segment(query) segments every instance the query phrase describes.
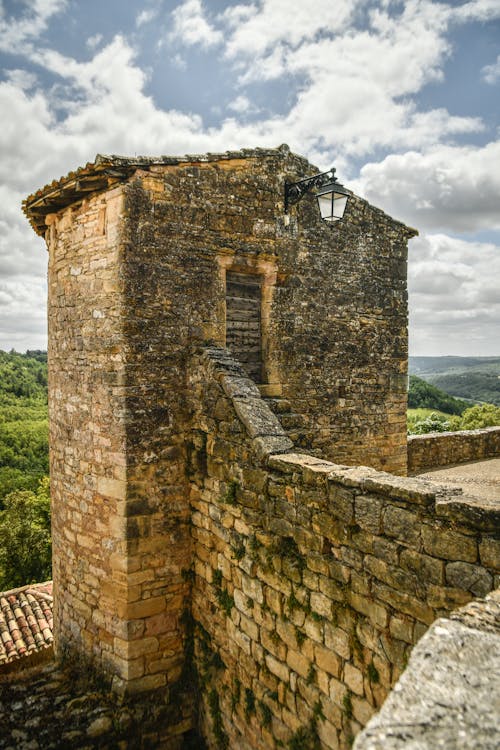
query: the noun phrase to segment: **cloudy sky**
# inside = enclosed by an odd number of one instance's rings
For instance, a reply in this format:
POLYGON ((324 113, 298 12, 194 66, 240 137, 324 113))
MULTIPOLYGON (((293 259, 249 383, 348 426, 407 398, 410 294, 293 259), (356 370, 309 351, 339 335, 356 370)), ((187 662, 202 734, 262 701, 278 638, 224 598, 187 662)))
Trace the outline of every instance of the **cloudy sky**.
POLYGON ((341 182, 421 233, 410 244, 410 354, 500 355, 500 0, 240 0, 0 0, 0 171, 0 349, 46 348, 46 255, 44 242, 35 236, 21 212, 20 203, 31 192, 102 153, 149 155, 194 153, 286 143, 324 170, 335 164, 341 182))

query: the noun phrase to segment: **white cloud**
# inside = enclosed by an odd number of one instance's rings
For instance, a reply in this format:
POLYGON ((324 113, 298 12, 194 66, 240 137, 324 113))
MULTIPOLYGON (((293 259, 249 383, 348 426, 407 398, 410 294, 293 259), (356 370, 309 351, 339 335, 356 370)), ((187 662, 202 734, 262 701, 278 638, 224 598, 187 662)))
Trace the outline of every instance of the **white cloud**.
POLYGON ((344 28, 355 12, 361 0, 316 0, 312 7, 300 0, 261 0, 260 4, 247 6, 243 5, 228 8, 221 18, 232 30, 232 34, 227 44, 226 51, 227 56, 232 57, 243 53, 251 56, 260 55, 282 41, 294 47, 303 41, 312 39, 320 32, 337 32, 344 28))
POLYGON ((18 18, 13 18, 7 15, 2 4, 0 18, 0 50, 10 53, 24 53, 24 45, 39 37, 46 29, 51 17, 63 11, 67 6, 67 0, 31 0, 26 3, 27 9, 25 13, 18 18))
MULTIPOLYGON (((500 162, 500 145, 494 142, 480 148, 451 145, 454 135, 479 132, 483 126, 479 118, 453 116, 443 108, 419 111, 417 95, 426 84, 440 80, 450 55, 449 26, 452 21, 491 17, 495 3, 479 0, 467 3, 461 16, 451 5, 425 0, 371 3, 366 0, 320 0, 311 8, 296 0, 271 0, 230 6, 221 16, 208 18, 201 0, 187 0, 173 11, 172 41, 209 48, 225 42, 225 63, 240 74, 240 87, 213 101, 212 112, 233 95, 229 108, 233 115, 212 128, 206 128, 199 114, 160 108, 147 93, 148 75, 139 67, 133 47, 120 35, 96 52, 103 39, 90 37, 91 60, 82 62, 43 46, 36 37, 43 34, 52 15, 66 8, 66 0, 37 0, 16 23, 0 14, 0 34, 5 31, 13 49, 57 77, 58 85, 42 90, 43 74, 36 78, 19 68, 0 84, 0 109, 9 113, 0 130, 0 178, 5 186, 0 192, 0 268, 5 279, 0 298, 0 312, 6 311, 6 328, 15 329, 16 309, 21 328, 40 337, 40 319, 45 326, 43 283, 45 257, 42 241, 34 236, 19 207, 21 197, 103 152, 131 154, 191 153, 231 149, 243 146, 275 146, 285 141, 323 168, 336 164, 342 179, 357 159, 380 149, 393 155, 364 167, 359 180, 347 184, 396 217, 424 229, 455 231, 499 227, 500 178, 491 166, 500 162), (246 123, 253 97, 242 86, 286 77, 290 84, 290 106, 284 113, 246 123), (356 28, 358 12, 372 7, 362 31, 356 28)), ((472 341, 481 340, 481 324, 493 338, 495 321, 489 311, 499 314, 496 285, 485 269, 499 272, 495 259, 500 249, 492 245, 464 243, 442 235, 416 240, 420 263, 410 265, 415 330, 426 354, 425 342, 443 340, 433 326, 437 320, 459 340, 457 320, 465 320, 472 341), (462 308, 455 298, 466 300, 462 308), (489 259, 480 266, 477 258, 489 259)), ((187 50, 174 46, 169 56, 185 67, 187 50)), ((138 26, 149 22, 145 9, 136 18, 138 26)))
POLYGON ((6 70, 6 81, 11 84, 16 88, 25 91, 33 88, 37 82, 37 77, 35 74, 22 69, 6 70))
POLYGON ((251 111, 255 113, 256 109, 247 97, 243 95, 239 95, 239 96, 229 103, 228 108, 239 114, 245 114, 251 111))
POLYGON ((159 12, 157 8, 152 8, 150 9, 145 9, 141 11, 138 15, 136 19, 136 25, 138 28, 149 23, 157 17, 159 12))
POLYGON ((500 229, 500 173, 491 166, 500 163, 500 140, 481 147, 463 146, 439 146, 422 153, 414 151, 401 154, 392 154, 380 162, 365 165, 361 171, 360 179, 351 183, 354 190, 363 195, 371 202, 380 206, 396 217, 422 229, 456 231, 469 231, 500 229))
POLYGON ((97 48, 103 39, 103 35, 101 33, 97 33, 97 34, 91 36, 86 40, 86 44, 88 48, 93 49, 97 48))
MULTIPOLYGON (((277 0, 263 0, 260 6, 251 6, 252 12, 242 17, 241 6, 229 10, 226 15, 235 26, 227 41, 226 53, 241 71, 239 81, 243 85, 281 78, 287 74, 299 82, 295 101, 288 114, 278 119, 287 140, 301 144, 303 149, 330 152, 336 159, 341 152, 345 156, 360 157, 378 148, 426 148, 455 134, 481 131, 483 126, 479 118, 452 116, 444 108, 421 112, 416 108, 415 97, 424 85, 442 79, 444 64, 452 51, 446 36, 450 15, 449 6, 422 0, 391 6, 391 14, 380 6, 369 14, 369 26, 360 32, 351 25, 336 34, 337 27, 352 21, 357 3, 340 4, 340 14, 328 23, 328 12, 315 14, 302 3, 283 3, 277 0), (295 18, 305 11, 313 20, 298 23, 295 18), (313 40, 315 25, 321 18, 321 36, 313 40), (290 20, 280 23, 280 12, 290 20), (232 13, 238 18, 237 28, 232 13)), ((274 120, 267 124, 273 133, 278 123, 274 120)))
POLYGON ((481 71, 483 78, 487 83, 491 84, 495 84, 500 78, 500 55, 498 55, 496 62, 490 65, 483 67, 481 71))
POLYGON ((205 18, 204 11, 201 0, 185 0, 185 2, 177 7, 172 13, 173 23, 173 28, 169 38, 176 40, 187 46, 197 45, 206 48, 216 45, 222 42, 223 38, 222 32, 214 28, 205 18))
POLYGON ((461 355, 474 354, 499 355, 498 321, 500 317, 500 288, 496 281, 500 276, 500 247, 491 243, 469 242, 439 234, 415 238, 410 244, 409 279, 410 321, 410 353, 416 355, 439 355, 444 353, 461 355))
POLYGON ((487 21, 495 19, 500 17, 500 3, 496 0, 471 0, 463 5, 451 8, 451 13, 453 17, 460 21, 467 21, 472 20, 487 21))

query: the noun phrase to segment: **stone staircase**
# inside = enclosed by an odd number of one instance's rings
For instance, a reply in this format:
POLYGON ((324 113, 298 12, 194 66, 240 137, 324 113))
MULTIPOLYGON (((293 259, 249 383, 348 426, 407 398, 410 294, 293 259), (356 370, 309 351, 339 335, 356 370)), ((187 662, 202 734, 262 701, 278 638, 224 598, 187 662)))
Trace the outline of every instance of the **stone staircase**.
POLYGON ((277 416, 287 435, 297 448, 306 448, 308 442, 305 419, 303 415, 293 412, 290 403, 287 399, 277 396, 269 396, 263 395, 263 399, 277 416))

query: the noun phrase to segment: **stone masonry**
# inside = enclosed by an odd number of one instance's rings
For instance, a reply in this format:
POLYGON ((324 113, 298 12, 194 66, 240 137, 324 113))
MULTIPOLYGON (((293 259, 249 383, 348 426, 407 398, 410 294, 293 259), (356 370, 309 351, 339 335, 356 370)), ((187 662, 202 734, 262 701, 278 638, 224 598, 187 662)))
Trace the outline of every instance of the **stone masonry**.
POLYGON ((482 429, 455 432, 435 433, 424 435, 413 435, 408 437, 408 474, 420 473, 426 470, 435 468, 493 457, 500 455, 500 427, 490 427, 482 429))
POLYGON ((53 522, 55 647, 59 660, 89 671, 137 706, 163 705, 159 727, 147 729, 157 747, 178 748, 185 733, 199 727, 210 748, 308 747, 344 748, 383 700, 404 667, 410 649, 434 619, 498 585, 498 544, 495 509, 474 505, 423 480, 396 478, 407 470, 406 421, 407 343, 406 246, 414 232, 353 195, 343 220, 332 227, 321 224, 312 194, 283 216, 283 183, 313 174, 315 168, 283 146, 278 149, 161 159, 103 157, 32 195, 24 208, 35 230, 45 237, 49 251, 49 393, 53 522), (253 381, 226 348, 235 342, 243 363, 252 362, 253 381))

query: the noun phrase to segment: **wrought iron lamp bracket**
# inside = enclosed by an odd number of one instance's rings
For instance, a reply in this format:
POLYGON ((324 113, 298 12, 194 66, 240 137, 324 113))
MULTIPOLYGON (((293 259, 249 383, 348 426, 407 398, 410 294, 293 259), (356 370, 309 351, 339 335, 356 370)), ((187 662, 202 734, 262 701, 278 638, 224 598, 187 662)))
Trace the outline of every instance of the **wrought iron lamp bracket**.
POLYGON ((311 189, 321 187, 326 184, 336 182, 335 173, 337 169, 333 168, 326 172, 315 175, 293 183, 285 181, 285 214, 288 213, 289 206, 295 204, 301 200, 304 195, 308 193, 311 189))

